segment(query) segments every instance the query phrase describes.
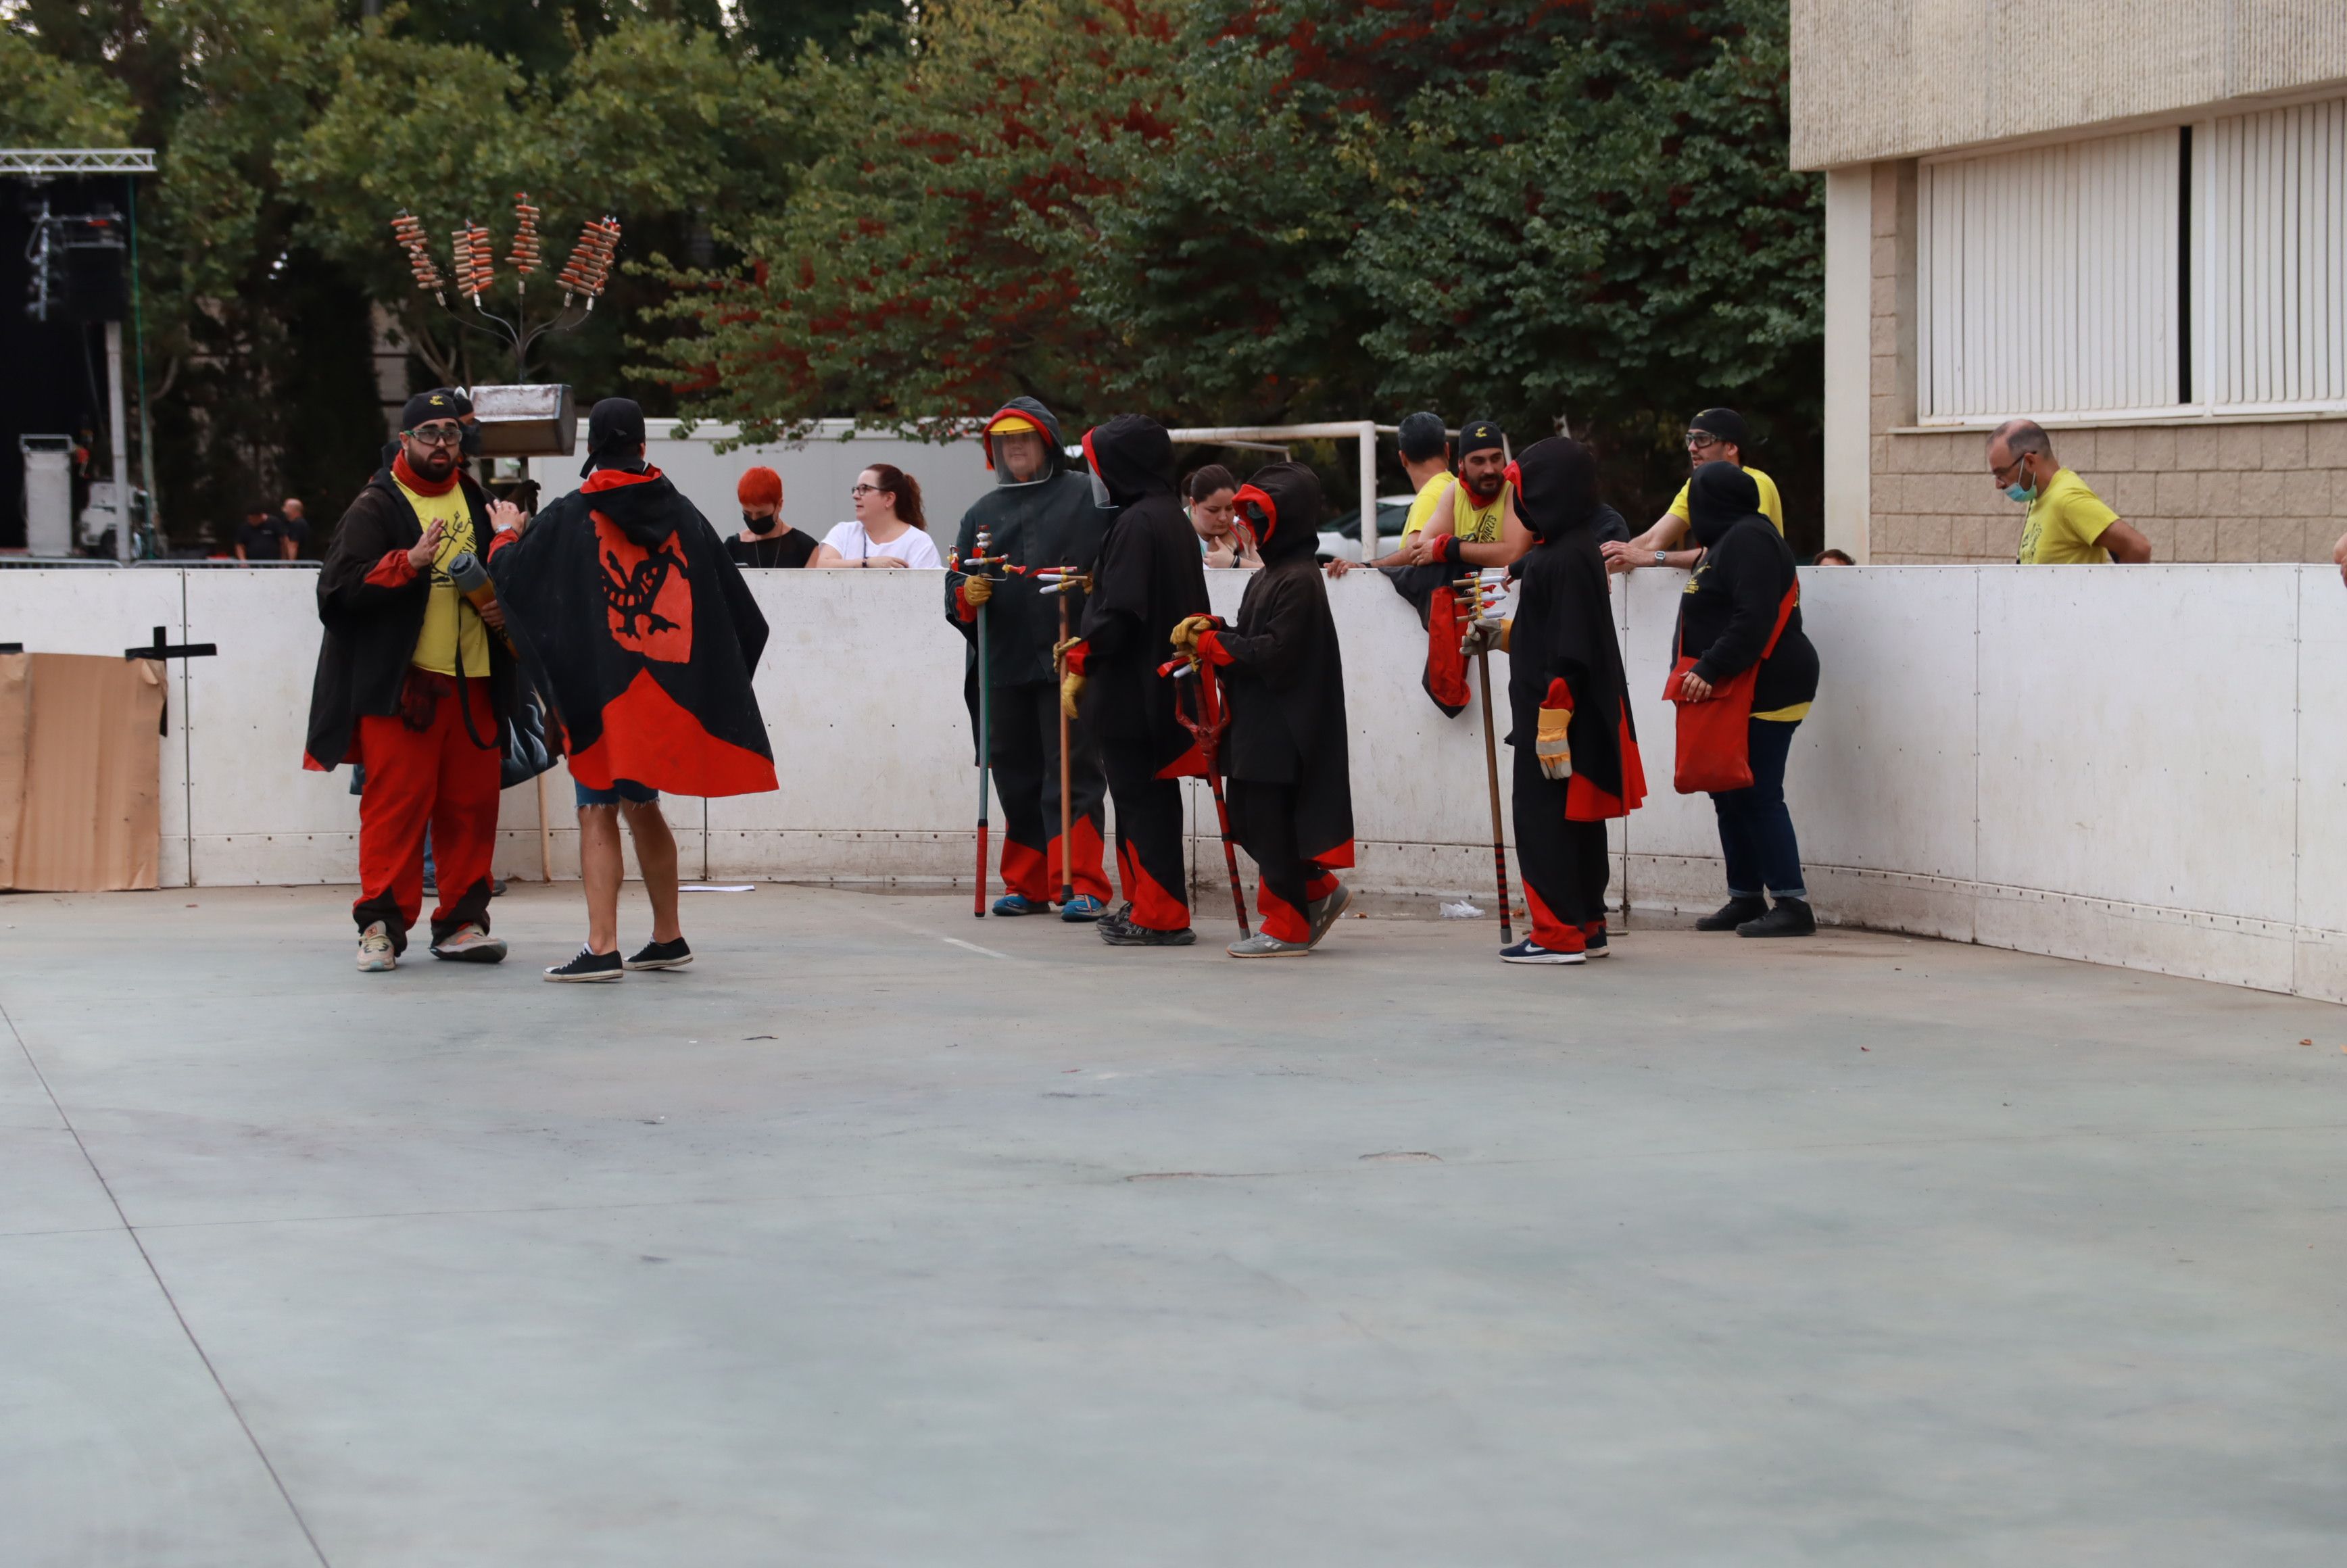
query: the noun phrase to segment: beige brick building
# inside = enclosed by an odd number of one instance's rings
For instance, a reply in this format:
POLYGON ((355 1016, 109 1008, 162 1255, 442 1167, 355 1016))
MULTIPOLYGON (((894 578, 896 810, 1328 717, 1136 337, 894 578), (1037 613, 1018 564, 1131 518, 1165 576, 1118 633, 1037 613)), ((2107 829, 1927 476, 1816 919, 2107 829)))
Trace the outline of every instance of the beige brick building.
POLYGON ((2157 560, 2326 560, 2347 523, 2347 0, 2164 0, 2155 8, 2113 0, 1793 0, 1793 161, 1827 173, 1827 541, 1874 563, 2011 560, 2024 512, 1992 487, 1984 460, 1986 432, 2008 415, 2034 417, 2052 433, 2057 456, 2151 538, 2157 560))

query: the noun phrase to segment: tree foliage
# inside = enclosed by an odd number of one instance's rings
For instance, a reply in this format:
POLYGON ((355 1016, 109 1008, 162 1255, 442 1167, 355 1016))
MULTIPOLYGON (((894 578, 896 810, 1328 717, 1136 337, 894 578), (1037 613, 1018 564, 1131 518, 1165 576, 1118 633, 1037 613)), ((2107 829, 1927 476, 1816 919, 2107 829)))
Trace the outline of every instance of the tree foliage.
POLYGON ((1779 435, 1778 464, 1806 473, 1815 442, 1822 291, 1819 181, 1785 168, 1788 23, 1780 0, 1491 0, 1474 7, 1389 0, 1034 0, 1018 6, 951 0, 921 12, 900 48, 811 66, 793 81, 794 102, 826 150, 790 206, 734 235, 748 261, 738 274, 682 272, 676 313, 697 328, 665 349, 687 408, 765 429, 845 410, 887 418, 968 412, 1023 389, 1086 416, 1122 403, 1204 424, 1332 418, 1423 405, 1501 417, 1527 438, 1569 423, 1605 440, 1617 487, 1653 501, 1683 468, 1676 432, 1697 407, 1742 401, 1779 435))

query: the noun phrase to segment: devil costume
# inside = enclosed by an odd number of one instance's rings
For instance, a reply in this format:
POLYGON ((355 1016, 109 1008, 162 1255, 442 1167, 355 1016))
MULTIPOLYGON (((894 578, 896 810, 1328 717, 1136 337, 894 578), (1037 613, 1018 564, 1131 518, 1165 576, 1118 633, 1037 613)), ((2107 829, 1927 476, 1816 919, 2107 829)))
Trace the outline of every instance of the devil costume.
POLYGON ((571 776, 590 790, 611 790, 622 779, 651 789, 704 797, 763 792, 777 788, 770 744, 751 682, 767 637, 767 624, 712 527, 657 468, 613 466, 622 459, 605 454, 580 488, 553 502, 537 516, 519 540, 497 553, 489 564, 508 630, 538 689, 548 696, 565 731, 571 776))
MULTIPOLYGON (((998 915, 1022 914, 1047 907, 1061 883, 1058 685, 1052 651, 1058 640, 1059 603, 1040 593, 1034 577, 989 571, 990 595, 987 601, 987 678, 991 690, 989 761, 1005 818, 999 867, 1009 895, 994 906, 998 915)), ((973 559, 980 528, 990 534, 989 553, 1028 570, 1063 566, 1088 572, 1095 564, 1108 514, 1094 506, 1088 478, 1067 469, 1057 417, 1033 397, 1012 398, 989 420, 982 436, 988 466, 997 474, 996 488, 975 502, 962 518, 955 548, 956 559, 973 559), (999 436, 1027 432, 1037 434, 1044 446, 1044 467, 1037 478, 1016 482, 995 455, 999 436)), ((1102 866, 1104 779, 1087 725, 1071 727, 1071 885, 1080 900, 1104 900, 1111 891, 1102 866)), ((969 642, 964 691, 976 736, 979 726, 978 610, 969 600, 964 576, 951 572, 946 588, 946 614, 969 642)), ((1063 914, 1083 918, 1082 906, 1063 914)))
POLYGON ((1538 541, 1518 562, 1519 609, 1507 629, 1514 829, 1532 927, 1528 941, 1506 952, 1515 961, 1564 961, 1605 948, 1604 897, 1609 872, 1604 820, 1625 815, 1642 803, 1645 788, 1598 535, 1606 510, 1597 499, 1594 460, 1580 443, 1553 436, 1528 446, 1512 467, 1520 519, 1538 541), (1542 766, 1542 753, 1568 763, 1571 776, 1554 780, 1542 766))
POLYGON ((1317 476, 1301 463, 1276 462, 1259 469, 1235 497, 1238 518, 1251 531, 1265 565, 1248 585, 1235 628, 1204 630, 1195 637, 1199 653, 1220 670, 1229 694, 1231 727, 1224 747, 1232 835, 1259 866, 1257 908, 1269 943, 1238 944, 1236 956, 1266 956, 1317 941, 1344 903, 1334 871, 1354 865, 1348 734, 1339 642, 1315 553, 1323 503, 1317 476))
POLYGON ((1185 618, 1208 612, 1209 601, 1196 536, 1175 496, 1171 438, 1159 421, 1142 415, 1122 415, 1090 431, 1083 439, 1096 506, 1114 509, 1102 544, 1077 646, 1069 651, 1068 670, 1082 682, 1078 715, 1099 745, 1115 809, 1118 870, 1128 909, 1101 921, 1102 938, 1112 945, 1161 945, 1191 941, 1183 846, 1184 803, 1178 777, 1204 772, 1192 741, 1177 718, 1172 682, 1157 671, 1171 655, 1170 632, 1185 618))

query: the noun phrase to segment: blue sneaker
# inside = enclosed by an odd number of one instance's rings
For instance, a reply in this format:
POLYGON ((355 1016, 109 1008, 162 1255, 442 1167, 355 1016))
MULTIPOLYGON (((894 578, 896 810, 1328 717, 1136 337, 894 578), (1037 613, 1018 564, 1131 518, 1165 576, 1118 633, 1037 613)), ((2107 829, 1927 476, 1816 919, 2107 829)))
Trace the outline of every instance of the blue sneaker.
POLYGON ((1537 945, 1528 937, 1501 950, 1500 957, 1503 962, 1518 964, 1577 965, 1585 963, 1586 958, 1583 952, 1564 952, 1547 949, 1537 945))
POLYGON ((1079 895, 1061 907, 1061 919, 1070 923, 1093 923, 1099 921, 1107 910, 1102 899, 1087 895, 1079 895))
POLYGON ((999 898, 991 907, 991 912, 997 916, 1008 917, 1046 912, 1050 907, 1046 903, 1030 900, 1021 895, 1011 893, 999 898))

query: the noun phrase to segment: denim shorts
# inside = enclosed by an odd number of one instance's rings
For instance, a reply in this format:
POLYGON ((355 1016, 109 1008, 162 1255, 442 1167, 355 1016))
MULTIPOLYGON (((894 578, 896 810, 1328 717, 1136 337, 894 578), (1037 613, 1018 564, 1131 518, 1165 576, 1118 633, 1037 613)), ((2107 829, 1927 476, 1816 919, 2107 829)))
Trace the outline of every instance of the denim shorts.
POLYGON ((574 781, 577 805, 580 807, 618 805, 622 800, 633 804, 651 804, 660 800, 659 792, 627 779, 615 779, 612 788, 598 790, 574 781))

